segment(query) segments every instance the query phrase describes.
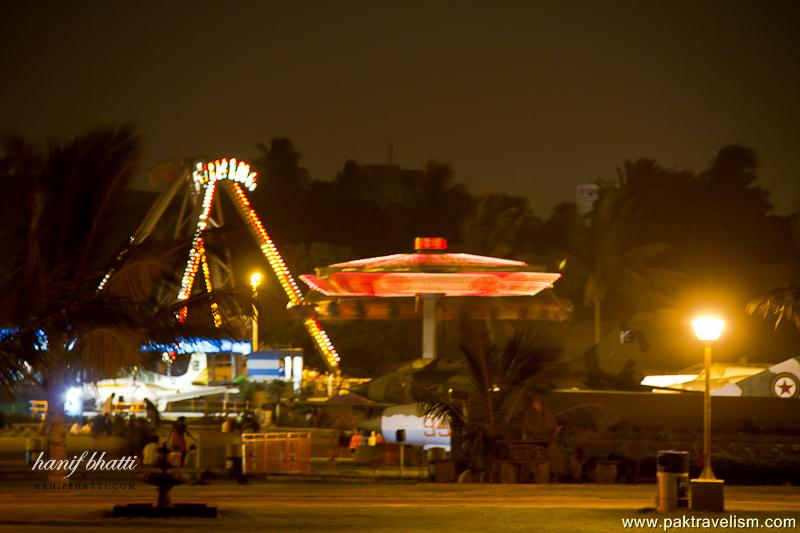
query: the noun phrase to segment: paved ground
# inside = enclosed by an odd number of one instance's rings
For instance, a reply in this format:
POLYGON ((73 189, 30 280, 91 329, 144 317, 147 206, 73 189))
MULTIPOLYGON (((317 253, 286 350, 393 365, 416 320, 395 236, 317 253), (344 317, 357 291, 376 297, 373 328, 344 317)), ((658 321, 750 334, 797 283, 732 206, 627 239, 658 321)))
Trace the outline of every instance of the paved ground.
MULTIPOLYGON (((623 531, 621 517, 661 517, 644 509, 653 507, 654 487, 647 485, 445 485, 390 482, 295 481, 281 480, 257 481, 244 486, 224 481, 208 486, 183 486, 173 490, 173 500, 200 502, 218 506, 221 514, 217 519, 169 520, 112 519, 105 514, 117 503, 152 501, 155 489, 137 482, 136 489, 54 490, 33 488, 33 481, 7 483, 0 488, 0 531, 63 531, 120 528, 130 531, 153 529, 168 531, 208 528, 232 531, 522 531, 623 531)), ((727 512, 750 517, 800 516, 800 487, 726 487, 727 512)))

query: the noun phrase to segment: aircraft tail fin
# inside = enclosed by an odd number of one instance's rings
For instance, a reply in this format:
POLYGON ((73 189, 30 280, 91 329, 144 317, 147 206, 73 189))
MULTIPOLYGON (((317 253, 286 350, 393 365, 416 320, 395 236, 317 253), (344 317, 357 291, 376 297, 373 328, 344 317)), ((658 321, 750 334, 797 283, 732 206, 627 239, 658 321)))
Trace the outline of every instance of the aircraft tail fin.
POLYGON ((780 398, 795 398, 800 397, 800 358, 791 358, 770 367, 761 372, 748 377, 734 383, 730 383, 724 387, 712 391, 712 395, 719 396, 771 397, 780 398))
POLYGON ((182 380, 194 385, 208 385, 209 381, 209 375, 207 359, 207 355, 203 353, 195 352, 191 356, 186 373, 182 376, 182 380))

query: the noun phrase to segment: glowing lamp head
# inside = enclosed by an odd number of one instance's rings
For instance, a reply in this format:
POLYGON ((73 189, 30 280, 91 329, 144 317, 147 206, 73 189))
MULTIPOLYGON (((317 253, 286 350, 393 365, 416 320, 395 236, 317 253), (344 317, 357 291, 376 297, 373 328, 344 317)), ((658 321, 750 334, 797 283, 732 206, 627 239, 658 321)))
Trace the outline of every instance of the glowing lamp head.
POLYGON ((255 272, 251 274, 250 279, 250 283, 251 287, 255 290, 260 284, 262 280, 262 274, 259 272, 255 272))
POLYGON ((692 322, 692 326, 698 340, 706 342, 710 342, 718 340, 725 325, 724 319, 716 316, 701 316, 696 318, 692 322))

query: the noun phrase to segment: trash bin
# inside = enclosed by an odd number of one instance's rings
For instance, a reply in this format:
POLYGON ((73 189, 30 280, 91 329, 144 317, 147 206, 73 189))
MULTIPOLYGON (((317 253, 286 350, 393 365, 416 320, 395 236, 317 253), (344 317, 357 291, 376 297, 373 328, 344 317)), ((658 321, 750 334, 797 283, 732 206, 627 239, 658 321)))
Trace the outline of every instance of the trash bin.
POLYGON ((26 443, 25 457, 27 465, 32 465, 38 457, 42 451, 42 440, 39 438, 27 438, 26 443))
POLYGON ((689 455, 687 451, 663 450, 658 452, 657 459, 657 508, 659 512, 665 512, 688 508, 689 500, 689 455))

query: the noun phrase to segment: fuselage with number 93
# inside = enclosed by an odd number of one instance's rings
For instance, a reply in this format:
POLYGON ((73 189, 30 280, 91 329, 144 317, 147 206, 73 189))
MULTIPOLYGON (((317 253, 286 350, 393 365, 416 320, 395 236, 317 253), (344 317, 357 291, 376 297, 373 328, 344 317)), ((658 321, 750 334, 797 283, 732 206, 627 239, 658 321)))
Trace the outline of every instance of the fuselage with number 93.
POLYGON ((397 443, 397 430, 405 430, 405 444, 421 445, 425 448, 441 447, 449 451, 451 443, 451 430, 448 419, 436 419, 428 417, 423 417, 418 414, 418 403, 387 407, 381 417, 381 432, 386 443, 397 443))

